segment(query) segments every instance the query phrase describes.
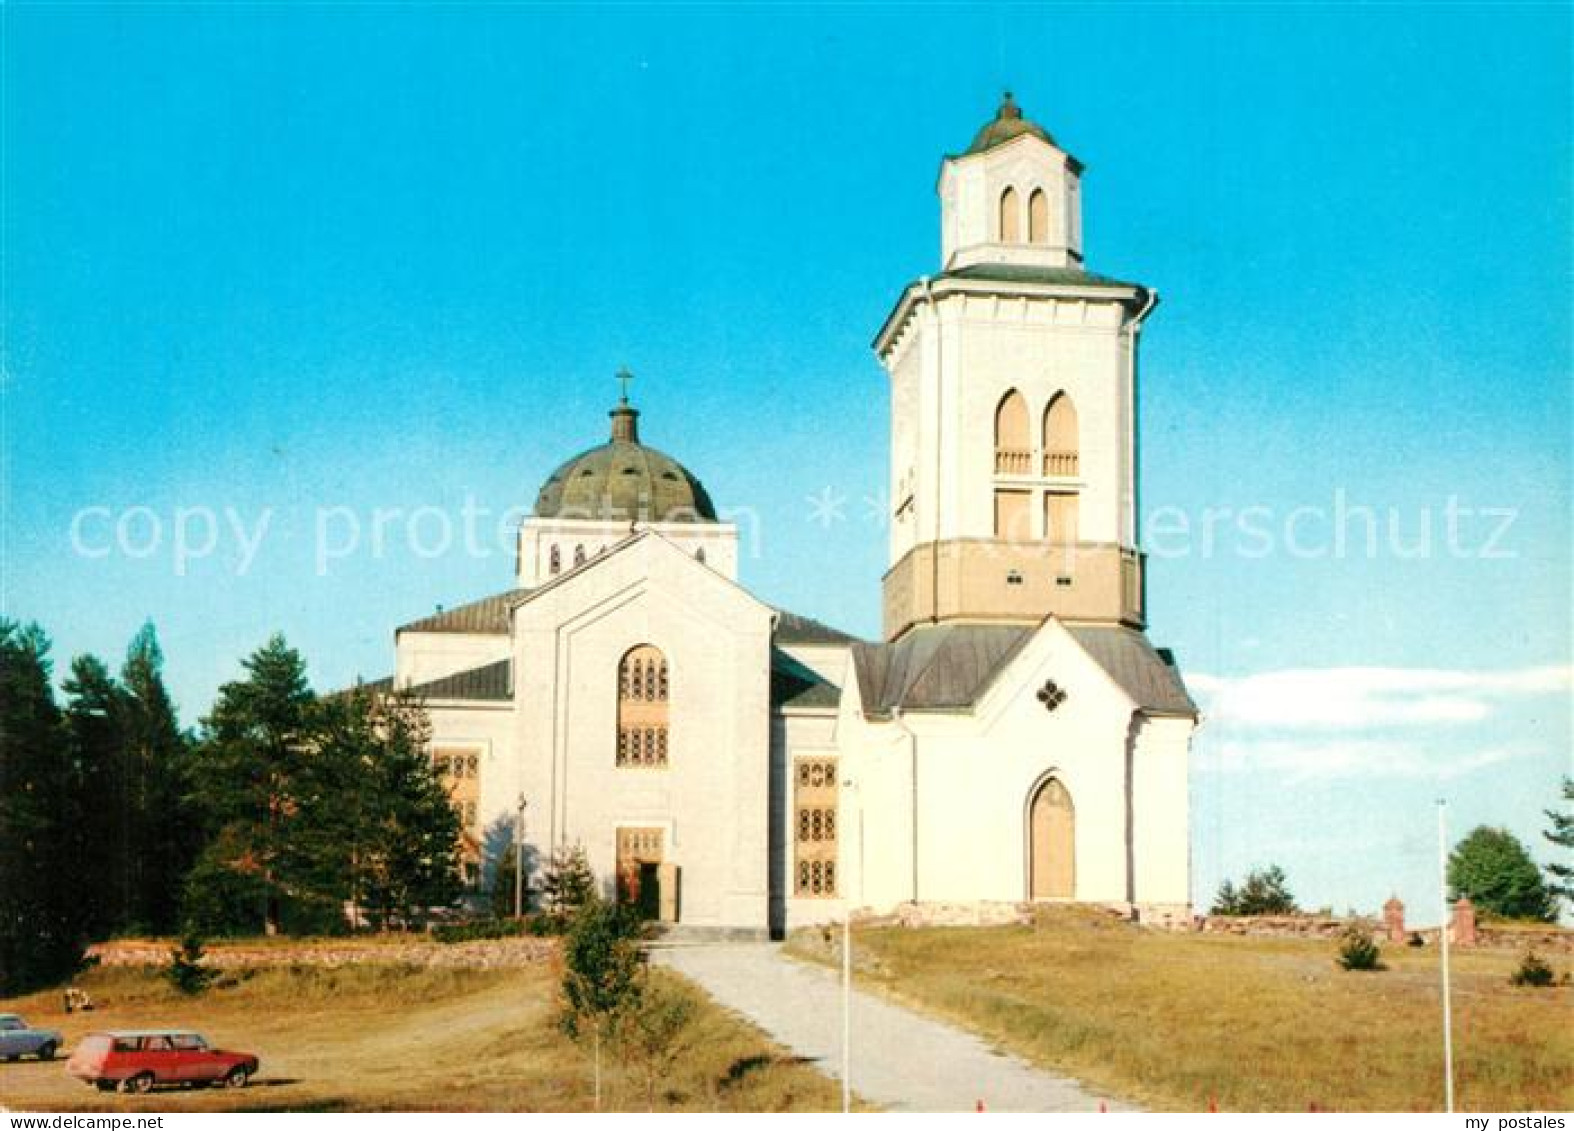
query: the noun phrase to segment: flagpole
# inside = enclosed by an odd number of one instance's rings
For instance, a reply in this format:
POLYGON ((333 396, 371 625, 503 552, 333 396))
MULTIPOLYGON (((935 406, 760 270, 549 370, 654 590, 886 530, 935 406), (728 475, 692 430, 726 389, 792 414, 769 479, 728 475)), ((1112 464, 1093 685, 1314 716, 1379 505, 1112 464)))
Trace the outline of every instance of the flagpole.
POLYGON ((1439 932, 1441 951, 1441 980, 1446 1113, 1454 1112, 1454 1083, 1451 1020, 1449 913, 1447 878, 1446 800, 1437 800, 1441 923, 1439 932))

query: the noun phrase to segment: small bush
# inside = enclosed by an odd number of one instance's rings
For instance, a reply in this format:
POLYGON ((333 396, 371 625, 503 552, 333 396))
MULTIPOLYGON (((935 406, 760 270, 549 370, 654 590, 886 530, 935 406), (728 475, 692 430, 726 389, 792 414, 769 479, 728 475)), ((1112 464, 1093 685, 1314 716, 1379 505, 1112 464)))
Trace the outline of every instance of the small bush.
POLYGON ((165 972, 165 978, 178 992, 190 996, 196 996, 205 992, 219 976, 219 972, 204 965, 205 953, 200 939, 195 934, 188 934, 177 947, 170 952, 170 963, 165 972))
POLYGON ((1555 981, 1554 971, 1532 950, 1527 950, 1523 956, 1519 966, 1510 977, 1510 983, 1515 986, 1546 987, 1553 985, 1555 981))
POLYGON ((1380 950, 1369 931, 1358 925, 1351 924, 1343 934, 1337 962, 1345 971, 1378 971, 1384 969, 1380 956, 1380 950))
POLYGON ((541 937, 561 933, 562 923, 553 917, 542 914, 532 914, 522 920, 506 919, 483 919, 460 923, 443 925, 433 929, 432 936, 438 943, 449 944, 524 936, 541 937))

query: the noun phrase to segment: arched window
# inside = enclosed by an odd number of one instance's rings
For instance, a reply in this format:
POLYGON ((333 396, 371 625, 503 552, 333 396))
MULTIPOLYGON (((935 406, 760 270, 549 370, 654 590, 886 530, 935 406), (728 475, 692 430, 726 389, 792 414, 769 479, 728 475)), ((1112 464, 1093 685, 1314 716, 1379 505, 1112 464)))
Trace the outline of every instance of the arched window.
POLYGON ((560 572, 562 563, 560 547, 555 544, 551 546, 549 553, 549 573, 554 576, 560 572))
POLYGON ((1061 391, 1053 397, 1046 408, 1043 421, 1044 461, 1043 474, 1047 476, 1076 476, 1079 472, 1077 414, 1070 397, 1061 391))
POLYGON ((1009 187, 1001 194, 999 209, 999 223, 1000 243, 1014 243, 1020 240, 1020 207, 1018 195, 1014 187, 1009 187))
POLYGON ((1035 189, 1029 196, 1029 243, 1044 244, 1049 242, 1048 225, 1048 198, 1042 189, 1035 189))
POLYGON ((1030 474, 1032 469, 1032 443, 1030 433, 1027 403, 1020 393, 1012 389, 998 403, 995 416, 995 474, 1030 474))
POLYGON ((626 652, 619 664, 616 751, 616 766, 632 768, 663 768, 668 764, 669 668, 663 652, 651 645, 640 645, 626 652))
POLYGON ((574 552, 573 563, 576 567, 584 564, 586 560, 586 552, 583 545, 576 545, 574 552))

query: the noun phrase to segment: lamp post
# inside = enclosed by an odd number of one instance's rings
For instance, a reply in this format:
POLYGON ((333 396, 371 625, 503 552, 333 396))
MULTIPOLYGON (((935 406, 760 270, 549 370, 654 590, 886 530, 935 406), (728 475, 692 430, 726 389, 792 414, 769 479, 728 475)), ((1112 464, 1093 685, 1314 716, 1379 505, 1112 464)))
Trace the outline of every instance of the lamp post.
MULTIPOLYGON (((851 1026, 852 936, 851 925, 854 908, 852 899, 845 899, 844 906, 842 952, 842 1109, 845 1114, 851 1112, 851 1026)), ((847 778, 842 781, 843 788, 857 796, 857 822, 859 903, 863 903, 864 887, 863 825, 861 794, 855 779, 847 778)))
POLYGON ((516 811, 515 838, 514 917, 519 920, 523 914, 523 861, 526 800, 522 792, 518 797, 516 811))
POLYGON ((1437 802, 1438 822, 1440 900, 1441 915, 1439 933, 1441 965, 1444 1061, 1445 1079, 1445 1111, 1451 1114, 1454 1110, 1454 1089, 1451 1023, 1451 997, 1449 968, 1450 946, 1449 934, 1450 922, 1447 875, 1446 801, 1440 798, 1437 802))

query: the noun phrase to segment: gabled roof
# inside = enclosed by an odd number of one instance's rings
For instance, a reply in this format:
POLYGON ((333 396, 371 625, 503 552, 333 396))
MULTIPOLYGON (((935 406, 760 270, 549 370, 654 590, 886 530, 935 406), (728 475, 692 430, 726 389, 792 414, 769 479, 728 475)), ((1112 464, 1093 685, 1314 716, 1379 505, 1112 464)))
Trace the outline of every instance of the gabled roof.
POLYGON ((1144 634, 1129 628, 1113 625, 1066 625, 1067 631, 1088 654, 1135 702, 1139 708, 1150 713, 1197 717, 1198 710, 1188 693, 1177 669, 1167 654, 1155 649, 1144 634))
POLYGON ((411 694, 430 699, 449 699, 479 701, 507 701, 511 699, 511 660, 504 659, 413 686, 409 690, 411 694))
POLYGON ((771 651, 771 665, 770 701, 772 709, 795 708, 836 709, 840 703, 841 689, 779 649, 773 647, 771 651))
POLYGON ((788 645, 841 644, 852 644, 858 642, 856 638, 811 618, 784 610, 778 609, 774 638, 776 643, 788 645))
POLYGON ((944 624, 917 626, 892 644, 856 644, 851 651, 865 713, 874 716, 889 715, 895 708, 918 710, 962 709, 973 706, 995 677, 1036 630, 1036 626, 1010 625, 961 625, 944 624))
POLYGON ((529 589, 515 588, 450 609, 444 610, 400 626, 395 632, 466 633, 504 635, 509 631, 509 611, 522 595, 529 593, 529 589))

